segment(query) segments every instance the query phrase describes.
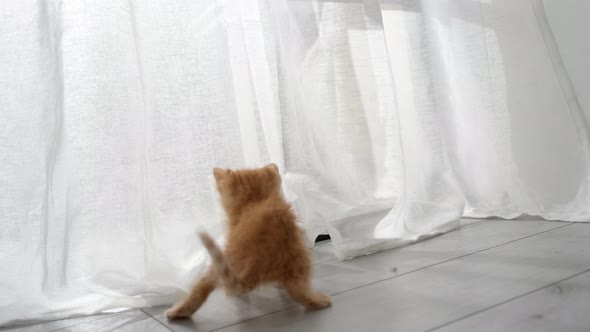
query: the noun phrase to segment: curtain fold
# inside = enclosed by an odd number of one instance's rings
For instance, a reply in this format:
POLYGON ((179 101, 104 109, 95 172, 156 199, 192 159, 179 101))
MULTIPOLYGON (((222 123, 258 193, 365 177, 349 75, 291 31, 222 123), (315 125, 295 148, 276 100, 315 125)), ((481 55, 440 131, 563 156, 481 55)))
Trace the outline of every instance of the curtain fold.
POLYGON ((576 97, 581 88, 571 77, 540 0, 340 0, 92 1, 8 1, 0 5, 0 325, 26 320, 59 318, 113 309, 171 303, 204 270, 207 258, 196 238, 196 229, 205 229, 220 238, 224 226, 211 175, 212 167, 249 167, 275 161, 283 174, 285 193, 307 231, 310 242, 320 233, 330 232, 337 257, 346 259, 405 244, 460 227, 461 216, 514 218, 524 215, 579 222, 590 220, 589 109, 576 97))

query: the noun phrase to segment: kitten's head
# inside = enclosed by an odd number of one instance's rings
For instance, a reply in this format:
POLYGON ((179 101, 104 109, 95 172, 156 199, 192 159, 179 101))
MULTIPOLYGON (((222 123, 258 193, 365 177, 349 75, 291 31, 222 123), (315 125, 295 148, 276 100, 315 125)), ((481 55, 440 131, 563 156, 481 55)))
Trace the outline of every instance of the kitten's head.
POLYGON ((253 169, 232 170, 228 169, 215 168, 213 172, 219 194, 224 205, 242 204, 266 199, 273 194, 279 194, 281 190, 281 180, 278 168, 275 164, 270 164, 261 168, 253 169))

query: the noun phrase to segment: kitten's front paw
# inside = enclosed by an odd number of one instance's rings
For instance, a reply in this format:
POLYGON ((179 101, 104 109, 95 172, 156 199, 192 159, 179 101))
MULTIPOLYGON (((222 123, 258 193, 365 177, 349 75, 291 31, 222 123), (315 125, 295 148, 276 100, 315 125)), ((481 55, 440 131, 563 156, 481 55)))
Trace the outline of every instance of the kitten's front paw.
POLYGON ((190 312, 181 306, 176 306, 166 311, 165 315, 168 320, 173 320, 178 319, 189 318, 192 316, 192 312, 190 312))

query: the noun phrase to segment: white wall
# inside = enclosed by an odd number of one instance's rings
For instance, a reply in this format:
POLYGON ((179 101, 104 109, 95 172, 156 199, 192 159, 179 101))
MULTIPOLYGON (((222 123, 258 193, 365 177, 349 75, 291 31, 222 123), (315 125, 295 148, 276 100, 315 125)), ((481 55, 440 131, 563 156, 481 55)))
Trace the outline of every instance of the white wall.
POLYGON ((590 0, 544 0, 545 9, 548 20, 559 47, 564 64, 572 80, 581 105, 586 112, 590 112, 590 0))

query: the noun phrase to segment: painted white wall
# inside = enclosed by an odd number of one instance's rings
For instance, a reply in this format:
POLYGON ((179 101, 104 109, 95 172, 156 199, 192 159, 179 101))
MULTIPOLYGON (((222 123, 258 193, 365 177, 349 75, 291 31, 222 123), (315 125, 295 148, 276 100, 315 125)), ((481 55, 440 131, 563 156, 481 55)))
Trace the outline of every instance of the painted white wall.
POLYGON ((557 42, 565 66, 573 82, 574 88, 578 96, 581 106, 586 112, 590 112, 590 1, 586 0, 544 0, 545 9, 548 20, 557 42))

